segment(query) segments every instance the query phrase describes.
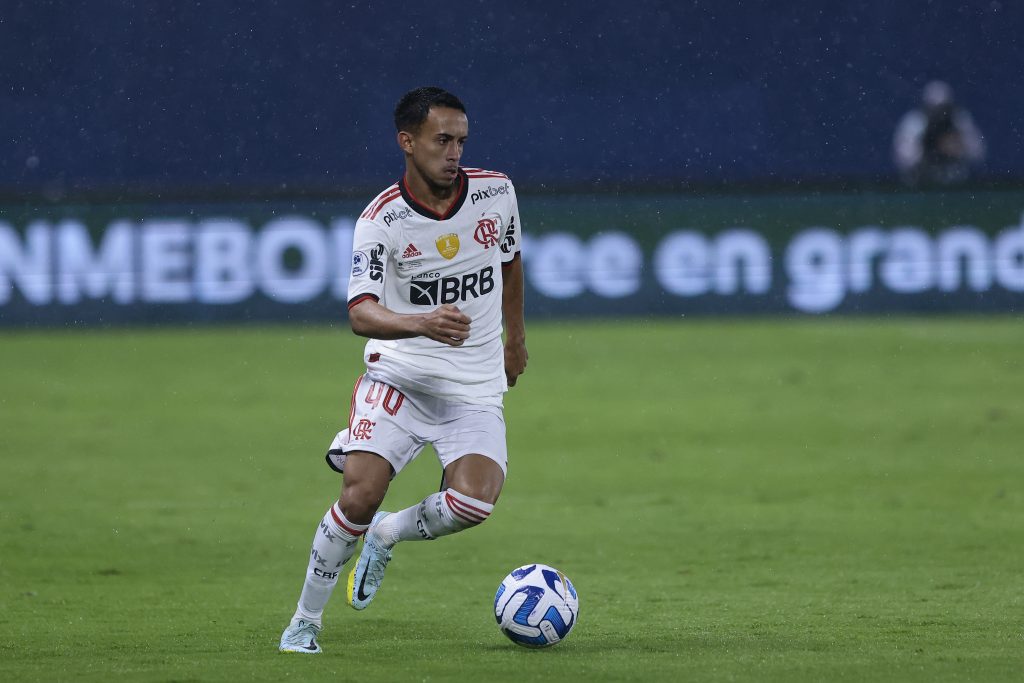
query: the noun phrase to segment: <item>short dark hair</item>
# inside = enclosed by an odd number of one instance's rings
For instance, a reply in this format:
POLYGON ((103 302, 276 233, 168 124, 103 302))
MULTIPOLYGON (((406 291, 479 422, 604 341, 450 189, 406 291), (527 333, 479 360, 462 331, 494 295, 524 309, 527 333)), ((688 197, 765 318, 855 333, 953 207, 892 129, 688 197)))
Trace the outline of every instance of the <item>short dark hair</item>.
POLYGON ((426 119, 432 107, 445 107, 455 109, 467 113, 463 103, 454 95, 438 87, 419 87, 404 94, 397 104, 394 111, 394 119, 397 131, 415 132, 426 119))

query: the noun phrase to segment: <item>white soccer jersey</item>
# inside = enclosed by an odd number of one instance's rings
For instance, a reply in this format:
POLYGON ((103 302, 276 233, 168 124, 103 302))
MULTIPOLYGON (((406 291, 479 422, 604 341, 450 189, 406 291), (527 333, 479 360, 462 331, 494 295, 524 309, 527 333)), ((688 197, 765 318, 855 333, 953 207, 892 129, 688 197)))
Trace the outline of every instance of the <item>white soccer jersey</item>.
POLYGON ((513 183, 502 173, 462 167, 459 172, 456 199, 447 213, 441 216, 417 201, 402 179, 373 199, 356 223, 353 241, 353 267, 348 293, 349 309, 368 298, 374 299, 392 311, 402 314, 430 312, 443 304, 453 304, 471 318, 470 336, 461 347, 453 347, 422 337, 394 340, 369 340, 364 353, 368 377, 396 386, 437 396, 453 402, 501 405, 502 395, 507 389, 502 338, 502 266, 512 263, 520 252, 521 228, 513 183))

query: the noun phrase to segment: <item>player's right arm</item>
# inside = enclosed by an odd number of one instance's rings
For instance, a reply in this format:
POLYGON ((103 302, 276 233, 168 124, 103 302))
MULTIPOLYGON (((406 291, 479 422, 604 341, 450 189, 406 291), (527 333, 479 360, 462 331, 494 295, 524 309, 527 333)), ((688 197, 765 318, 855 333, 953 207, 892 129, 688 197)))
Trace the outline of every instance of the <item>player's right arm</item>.
POLYGON ((350 308, 349 313, 350 323, 354 333, 360 336, 385 340, 408 338, 422 336, 452 346, 461 346, 469 336, 471 320, 454 305, 446 304, 428 313, 422 314, 400 314, 392 311, 371 298, 365 298, 350 308))
POLYGON ((385 282, 392 273, 393 232, 377 221, 361 218, 356 225, 353 238, 353 264, 348 293, 349 321, 355 334, 373 339, 390 340, 423 336, 451 346, 461 346, 470 335, 470 318, 453 305, 445 305, 426 313, 399 313, 387 307, 385 282))

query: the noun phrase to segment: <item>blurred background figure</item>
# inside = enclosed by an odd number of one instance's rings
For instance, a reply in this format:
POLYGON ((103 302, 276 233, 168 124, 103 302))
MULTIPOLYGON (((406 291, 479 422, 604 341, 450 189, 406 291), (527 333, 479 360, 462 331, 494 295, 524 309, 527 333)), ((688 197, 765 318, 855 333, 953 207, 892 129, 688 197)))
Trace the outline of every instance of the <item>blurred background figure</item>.
POLYGON ((951 87, 943 81, 930 81, 923 90, 921 106, 906 113, 898 124, 893 141, 895 162, 905 183, 912 186, 946 186, 964 182, 983 160, 985 155, 984 141, 969 112, 955 103, 951 87))

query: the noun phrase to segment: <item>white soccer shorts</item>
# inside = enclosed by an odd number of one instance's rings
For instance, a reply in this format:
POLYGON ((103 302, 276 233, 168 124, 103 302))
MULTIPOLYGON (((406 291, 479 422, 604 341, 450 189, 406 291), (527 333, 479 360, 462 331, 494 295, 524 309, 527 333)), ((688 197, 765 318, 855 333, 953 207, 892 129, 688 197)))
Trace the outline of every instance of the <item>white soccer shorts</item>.
POLYGON ((432 445, 443 468, 466 454, 479 454, 494 460, 507 475, 506 427, 502 407, 455 403, 420 392, 402 391, 385 383, 372 380, 363 374, 357 381, 353 390, 348 428, 338 433, 332 441, 326 457, 328 465, 337 472, 343 472, 346 454, 355 451, 368 451, 384 457, 392 466, 394 476, 416 457, 428 443, 432 445))

